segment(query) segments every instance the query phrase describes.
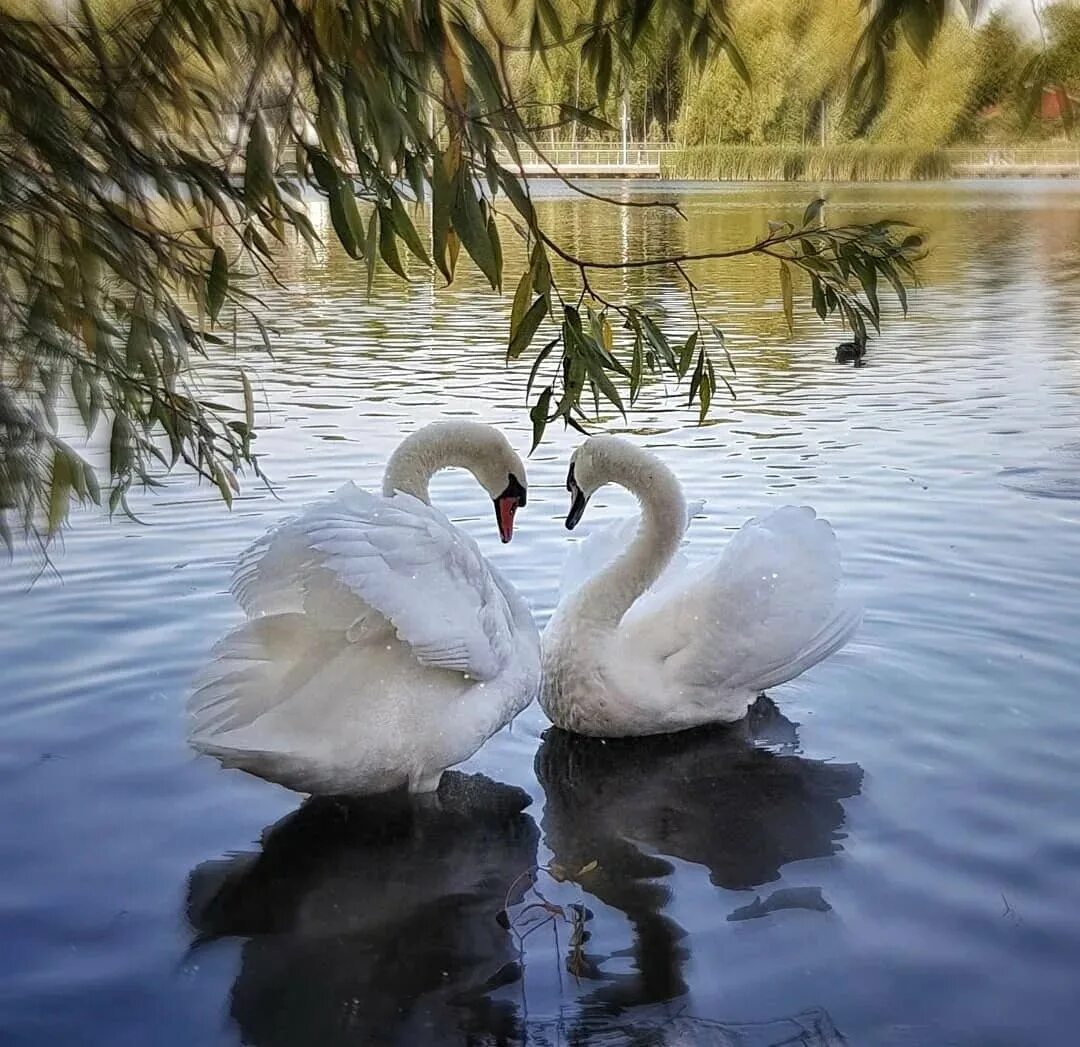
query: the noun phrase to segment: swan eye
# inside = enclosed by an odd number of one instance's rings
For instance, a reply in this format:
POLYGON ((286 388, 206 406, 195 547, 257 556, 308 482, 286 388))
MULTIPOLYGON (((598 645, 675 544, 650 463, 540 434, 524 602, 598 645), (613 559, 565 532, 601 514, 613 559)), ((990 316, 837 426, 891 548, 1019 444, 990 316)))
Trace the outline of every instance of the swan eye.
POLYGON ((527 503, 527 489, 520 482, 514 474, 510 473, 508 476, 508 483, 506 488, 498 498, 510 498, 515 500, 518 507, 524 507, 527 503))
POLYGON ((575 476, 575 466, 572 461, 567 474, 566 487, 567 491, 573 491, 576 486, 577 486, 575 476))

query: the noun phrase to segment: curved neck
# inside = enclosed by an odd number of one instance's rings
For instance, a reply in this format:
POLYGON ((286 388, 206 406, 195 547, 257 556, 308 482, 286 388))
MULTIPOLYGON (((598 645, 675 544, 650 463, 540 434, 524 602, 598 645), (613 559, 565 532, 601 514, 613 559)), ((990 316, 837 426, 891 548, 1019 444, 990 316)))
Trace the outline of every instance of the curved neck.
POLYGON ((652 454, 637 448, 629 448, 616 459, 608 462, 607 481, 623 487, 635 495, 641 507, 641 520, 633 541, 618 558, 588 581, 574 600, 575 615, 601 624, 616 625, 633 604, 659 577, 679 547, 687 525, 687 508, 678 480, 670 470, 652 454))
POLYGON ((433 423, 410 435, 397 447, 387 462, 383 479, 383 496, 390 497, 397 492, 406 493, 430 505, 429 482, 434 474, 445 468, 459 467, 467 469, 476 474, 482 453, 471 428, 458 429, 453 423, 433 423))

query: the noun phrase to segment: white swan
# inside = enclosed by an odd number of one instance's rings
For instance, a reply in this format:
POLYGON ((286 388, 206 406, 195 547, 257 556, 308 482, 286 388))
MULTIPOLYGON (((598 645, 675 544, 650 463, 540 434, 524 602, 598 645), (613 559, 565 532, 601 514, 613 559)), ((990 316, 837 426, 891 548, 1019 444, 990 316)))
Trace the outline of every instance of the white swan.
POLYGON ((240 556, 230 589, 250 619, 218 643, 189 700, 191 745, 223 763, 304 793, 366 794, 406 785, 413 793, 434 791, 444 770, 466 759, 531 701, 540 683, 539 635, 529 608, 510 583, 483 556, 474 541, 429 504, 428 483, 435 471, 454 466, 468 469, 493 498, 502 541, 510 541, 515 510, 527 501, 524 465, 499 431, 478 423, 458 421, 429 425, 406 439, 389 458, 380 496, 349 484, 269 532, 240 556))
POLYGON ((716 559, 693 565, 672 564, 688 524, 687 505, 676 477, 656 456, 619 438, 597 435, 575 451, 566 483, 573 500, 565 525, 571 529, 579 522, 590 496, 607 482, 621 485, 637 496, 643 513, 632 537, 626 523, 619 523, 584 545, 593 545, 575 557, 579 573, 592 574, 577 591, 562 599, 544 633, 541 705, 555 725, 582 734, 612 737, 655 734, 742 718, 758 693, 795 677, 842 646, 858 628, 861 612, 839 595, 840 565, 838 545, 830 526, 809 508, 786 507, 743 525, 716 559))

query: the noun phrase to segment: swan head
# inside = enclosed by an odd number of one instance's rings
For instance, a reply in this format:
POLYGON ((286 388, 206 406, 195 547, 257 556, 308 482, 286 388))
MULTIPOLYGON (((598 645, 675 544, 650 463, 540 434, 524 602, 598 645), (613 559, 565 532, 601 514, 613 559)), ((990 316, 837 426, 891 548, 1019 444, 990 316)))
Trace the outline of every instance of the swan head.
POLYGON ((589 439, 575 450, 571 458, 566 485, 571 498, 571 504, 565 523, 567 530, 574 529, 583 516, 589 500, 596 490, 608 483, 612 478, 611 469, 614 460, 624 455, 625 442, 611 436, 596 436, 589 439))
POLYGON ((516 511, 527 504, 527 478, 524 463, 500 431, 491 426, 483 425, 472 431, 466 443, 472 444, 464 464, 492 498, 500 539, 504 544, 511 542, 516 511))
POLYGON ((505 543, 512 539, 514 519, 517 509, 527 504, 527 478, 524 464, 501 431, 489 425, 465 420, 433 422, 406 438, 390 457, 384 477, 383 494, 391 498, 396 491, 403 491, 429 504, 428 481, 433 474, 444 468, 463 468, 469 471, 493 500, 500 539, 505 543))

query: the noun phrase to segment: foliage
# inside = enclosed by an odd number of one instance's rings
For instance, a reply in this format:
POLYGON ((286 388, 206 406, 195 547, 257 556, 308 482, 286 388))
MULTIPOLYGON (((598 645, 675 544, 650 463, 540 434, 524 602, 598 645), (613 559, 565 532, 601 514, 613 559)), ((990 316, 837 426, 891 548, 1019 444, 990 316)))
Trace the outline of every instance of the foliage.
POLYGON ((877 181, 939 179, 949 176, 949 163, 945 154, 939 150, 899 145, 870 145, 849 142, 825 147, 795 144, 759 145, 725 144, 674 149, 662 157, 664 177, 708 180, 835 181, 877 181))
MULTIPOLYGON (((602 107, 628 83, 641 49, 679 35, 692 70, 720 52, 745 76, 725 0, 599 0, 561 12, 552 1, 458 5, 448 0, 149 0, 113 4, 70 0, 61 17, 0 7, 0 213, 0 530, 10 545, 9 521, 44 539, 61 527, 73 499, 124 507, 131 484, 153 484, 159 471, 182 461, 231 499, 240 470, 255 466, 252 393, 242 377, 243 410, 234 411, 199 396, 194 365, 234 338, 239 316, 260 325, 260 290, 274 284, 276 246, 293 236, 317 243, 303 200, 314 192, 327 201, 334 233, 369 281, 379 264, 406 278, 409 265, 432 266, 451 282, 463 251, 497 291, 504 283, 501 236, 509 230, 528 241, 530 265, 516 280, 508 356, 531 359, 532 415, 537 440, 552 419, 580 426, 590 399, 624 411, 651 372, 670 372, 689 379, 689 397, 706 413, 718 382, 710 350, 723 347, 703 316, 690 340, 673 346, 643 306, 605 300, 589 277, 626 266, 666 266, 681 274, 693 299, 692 256, 660 256, 628 262, 574 256, 541 226, 516 160, 519 143, 534 145, 548 127, 603 126, 596 114, 559 98, 519 98, 509 68, 524 56, 551 67, 557 54, 579 48, 582 94, 602 107), (108 432, 108 461, 101 474, 63 436, 108 432), (536 352, 531 343, 547 318, 559 333, 536 352), (424 204, 431 241, 417 228, 424 204)), ((902 299, 922 243, 905 229, 886 222, 830 230, 813 206, 802 229, 779 226, 753 245, 699 257, 759 255, 775 258, 786 290, 794 269, 810 275, 816 312, 841 317, 857 329, 879 322, 878 287, 887 281, 902 299)), ((922 9, 925 0, 891 0, 873 7, 922 9)), ((874 53, 864 32, 862 65, 874 53)))

